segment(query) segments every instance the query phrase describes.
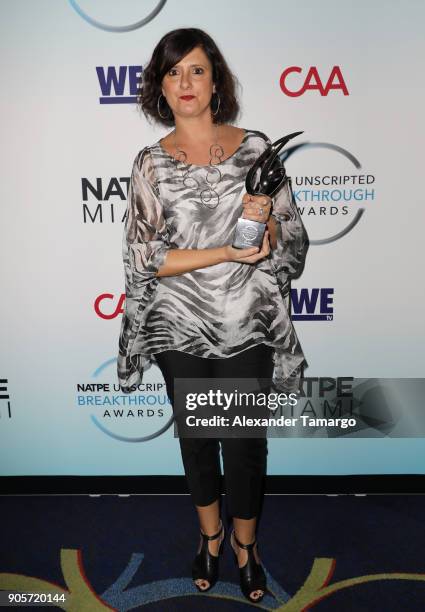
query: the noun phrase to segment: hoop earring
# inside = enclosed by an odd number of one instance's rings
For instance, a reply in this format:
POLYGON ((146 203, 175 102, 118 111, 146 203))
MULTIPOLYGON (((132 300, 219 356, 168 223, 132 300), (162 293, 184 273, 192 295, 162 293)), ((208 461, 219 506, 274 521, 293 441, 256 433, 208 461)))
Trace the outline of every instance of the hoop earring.
POLYGON ((217 95, 218 101, 217 107, 214 113, 212 110, 211 108, 211 111, 213 116, 216 116, 218 114, 220 106, 220 97, 218 93, 217 92, 213 92, 217 95))
POLYGON ((172 113, 167 115, 162 115, 160 109, 160 101, 161 97, 164 97, 162 93, 161 93, 158 98, 157 103, 157 109, 159 117, 163 119, 170 119, 172 115, 172 113))

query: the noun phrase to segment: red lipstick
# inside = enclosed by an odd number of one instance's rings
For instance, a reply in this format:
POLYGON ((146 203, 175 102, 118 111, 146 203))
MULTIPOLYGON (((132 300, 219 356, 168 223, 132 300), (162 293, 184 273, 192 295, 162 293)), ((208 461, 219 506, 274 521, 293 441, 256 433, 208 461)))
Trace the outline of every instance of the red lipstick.
POLYGON ((190 100, 194 98, 196 96, 190 95, 183 95, 185 96, 180 96, 181 99, 186 100, 190 100))

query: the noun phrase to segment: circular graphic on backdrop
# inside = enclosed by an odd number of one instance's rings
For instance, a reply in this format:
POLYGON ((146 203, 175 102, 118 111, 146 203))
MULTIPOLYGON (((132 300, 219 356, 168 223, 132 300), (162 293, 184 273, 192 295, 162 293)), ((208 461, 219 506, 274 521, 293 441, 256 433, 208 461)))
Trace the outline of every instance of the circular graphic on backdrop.
POLYGON ((110 32, 128 32, 142 27, 154 19, 161 10, 165 4, 167 0, 159 0, 154 9, 144 18, 132 24, 121 26, 116 26, 105 24, 89 16, 79 5, 76 0, 69 0, 70 4, 81 17, 90 24, 95 27, 110 32))
MULTIPOLYGON (((147 442, 164 434, 175 422, 174 413, 166 392, 166 388, 159 368, 155 366, 144 373, 144 382, 140 387, 147 387, 147 391, 142 389, 130 394, 123 394, 115 382, 106 384, 107 390, 80 392, 82 397, 88 395, 91 401, 86 403, 78 403, 80 410, 82 405, 91 406, 93 411, 90 415, 91 422, 106 435, 119 441, 132 443, 147 442), (151 390, 152 385, 155 389, 151 390)), ((114 368, 114 377, 116 377, 116 358, 111 358, 101 364, 92 374, 90 378, 92 383, 101 383, 105 382, 100 377, 110 378, 110 367, 114 368)))
MULTIPOLYGON (((284 164, 293 154, 313 149, 326 149, 337 153, 347 160, 356 170, 360 170, 362 166, 360 162, 352 153, 340 146, 331 143, 321 142, 307 142, 295 145, 284 150, 280 157, 284 164)), ((365 211, 364 207, 360 207, 357 211, 352 214, 351 219, 343 228, 327 237, 309 240, 310 245, 320 245, 332 243, 342 238, 352 231, 362 217, 365 211)))

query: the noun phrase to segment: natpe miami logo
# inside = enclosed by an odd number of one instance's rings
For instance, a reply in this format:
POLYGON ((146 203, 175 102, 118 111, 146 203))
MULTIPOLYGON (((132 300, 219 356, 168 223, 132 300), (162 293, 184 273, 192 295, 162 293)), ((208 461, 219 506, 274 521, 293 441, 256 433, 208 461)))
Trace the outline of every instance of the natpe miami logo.
POLYGON ((8 378, 0 378, 0 419, 7 416, 8 418, 12 418, 11 410, 11 406, 10 395, 8 389, 8 378))
MULTIPOLYGON (((81 1, 73 0, 68 0, 71 6, 81 18, 94 27, 108 32, 119 33, 127 32, 138 29, 144 26, 154 19, 164 6, 167 0, 159 0, 155 5, 152 11, 145 16, 141 16, 135 21, 126 25, 116 25, 108 24, 96 18, 81 7, 81 1)), ((112 13, 116 12, 115 6, 117 5, 116 0, 108 2, 103 1, 101 4, 102 8, 102 14, 103 20, 110 7, 112 13)), ((144 3, 139 2, 137 5, 137 12, 145 12, 144 3)), ((119 4, 119 9, 121 15, 125 9, 125 2, 121 0, 119 4)))

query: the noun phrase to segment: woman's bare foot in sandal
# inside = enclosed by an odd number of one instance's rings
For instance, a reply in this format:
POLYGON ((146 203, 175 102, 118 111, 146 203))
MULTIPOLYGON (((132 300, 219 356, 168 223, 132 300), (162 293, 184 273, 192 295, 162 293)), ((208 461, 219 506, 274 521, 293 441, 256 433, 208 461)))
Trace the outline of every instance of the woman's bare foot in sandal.
POLYGON ((201 531, 200 543, 198 548, 193 570, 193 577, 202 573, 206 578, 198 578, 194 579, 194 583, 200 591, 207 591, 214 585, 218 577, 218 558, 220 553, 222 541, 224 540, 224 529, 221 520, 220 525, 214 534, 209 535, 201 531), (208 581, 207 576, 211 576, 212 580, 208 581), (207 539, 212 536, 215 539, 207 539))
MULTIPOLYGON (((253 544, 248 544, 248 549, 244 548, 245 545, 240 542, 238 543, 243 545, 239 546, 235 538, 235 533, 233 530, 230 539, 231 545, 237 558, 237 563, 240 570, 242 569, 242 575, 244 568, 248 565, 249 555, 253 555, 255 561, 258 567, 261 568, 261 573, 264 574, 260 564, 260 559, 258 553, 256 540, 253 544)), ((246 597, 253 602, 261 600, 264 596, 265 592, 263 589, 256 589, 248 592, 246 588, 243 591, 246 597)), ((242 584, 242 576, 241 579, 241 588, 242 584)))

